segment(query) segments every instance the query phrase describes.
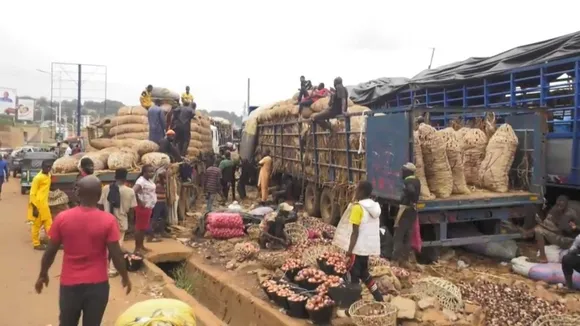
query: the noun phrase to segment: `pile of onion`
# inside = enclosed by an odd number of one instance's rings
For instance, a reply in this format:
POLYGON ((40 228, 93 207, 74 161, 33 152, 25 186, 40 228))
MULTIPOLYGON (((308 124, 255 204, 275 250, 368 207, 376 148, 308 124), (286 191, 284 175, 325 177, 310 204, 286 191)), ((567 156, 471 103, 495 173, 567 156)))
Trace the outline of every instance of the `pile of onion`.
POLYGON ((307 300, 306 309, 309 311, 318 311, 324 308, 331 307, 335 305, 335 302, 329 297, 325 295, 316 295, 307 300))

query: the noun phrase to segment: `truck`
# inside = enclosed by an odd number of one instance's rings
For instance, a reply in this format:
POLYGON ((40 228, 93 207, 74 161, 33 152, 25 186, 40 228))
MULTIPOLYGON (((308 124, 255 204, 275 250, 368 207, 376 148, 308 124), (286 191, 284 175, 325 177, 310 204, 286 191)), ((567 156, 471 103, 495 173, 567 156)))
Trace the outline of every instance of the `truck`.
MULTIPOLYGON (((547 109, 546 160, 546 202, 552 204, 561 193, 577 199, 580 188, 580 139, 578 115, 580 111, 580 46, 580 31, 547 40, 518 47, 487 58, 473 58, 425 71, 408 80, 380 98, 374 98, 367 103, 372 109, 385 108, 394 109, 411 105, 474 108, 484 109, 502 107, 536 108, 542 107, 547 109)), ((449 120, 447 116, 431 116, 432 121, 445 125, 449 120)))
MULTIPOLYGON (((413 136, 415 119, 428 113, 432 116, 437 116, 474 118, 483 114, 482 110, 474 109, 434 107, 420 108, 408 107, 395 109, 383 108, 365 112, 366 131, 351 132, 351 121, 355 115, 343 119, 345 130, 341 132, 333 131, 345 147, 333 147, 328 141, 329 131, 318 131, 315 124, 311 124, 311 136, 304 141, 299 133, 288 131, 302 128, 302 122, 289 120, 258 124, 256 153, 270 149, 276 172, 291 176, 303 195, 304 208, 310 216, 319 216, 327 223, 336 224, 344 207, 339 201, 350 201, 353 187, 360 180, 368 180, 373 184, 374 193, 383 208, 382 223, 386 225, 392 224, 397 211, 402 189, 401 167, 407 162, 413 162, 413 136), (364 145, 357 148, 353 146, 353 137, 364 145)), ((533 216, 543 201, 545 181, 545 159, 544 138, 547 130, 545 109, 498 108, 486 110, 504 118, 513 128, 520 141, 510 175, 510 182, 513 186, 507 193, 497 193, 488 191, 474 192, 470 195, 454 195, 443 199, 421 200, 417 207, 425 249, 422 254, 424 262, 436 260, 439 246, 459 246, 469 244, 521 238, 520 232, 506 233, 500 232, 501 221, 511 220, 520 221, 527 216, 533 216), (476 223, 483 235, 466 237, 449 237, 448 230, 463 223, 476 223), (522 160, 528 163, 524 168, 521 164, 522 160)), ((242 147, 252 145, 242 143, 242 147)))

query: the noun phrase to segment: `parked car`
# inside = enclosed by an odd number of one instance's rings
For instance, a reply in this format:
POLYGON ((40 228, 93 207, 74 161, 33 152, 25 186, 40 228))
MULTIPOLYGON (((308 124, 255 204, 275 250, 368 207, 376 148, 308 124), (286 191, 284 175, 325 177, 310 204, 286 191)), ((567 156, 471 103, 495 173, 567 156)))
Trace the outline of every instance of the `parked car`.
POLYGON ((21 166, 22 159, 25 153, 39 152, 40 148, 33 146, 24 146, 15 149, 10 155, 9 162, 9 166, 11 171, 14 178, 22 172, 21 166))

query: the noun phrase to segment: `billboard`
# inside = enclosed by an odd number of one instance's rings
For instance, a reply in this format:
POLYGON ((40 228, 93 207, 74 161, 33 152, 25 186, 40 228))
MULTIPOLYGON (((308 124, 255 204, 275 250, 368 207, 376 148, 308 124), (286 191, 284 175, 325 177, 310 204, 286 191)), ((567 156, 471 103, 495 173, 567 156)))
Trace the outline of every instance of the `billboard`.
POLYGON ((21 121, 33 121, 34 115, 34 110, 35 100, 31 99, 18 99, 17 112, 17 119, 21 121))
POLYGON ((4 114, 14 116, 16 112, 16 89, 2 88, 0 86, 0 114, 4 114))

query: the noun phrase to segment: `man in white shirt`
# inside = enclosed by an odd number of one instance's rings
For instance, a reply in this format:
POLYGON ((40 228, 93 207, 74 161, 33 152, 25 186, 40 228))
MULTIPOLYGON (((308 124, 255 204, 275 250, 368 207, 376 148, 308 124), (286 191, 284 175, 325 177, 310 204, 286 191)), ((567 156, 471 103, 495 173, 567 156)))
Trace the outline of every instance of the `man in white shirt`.
MULTIPOLYGON (((134 209, 137 205, 136 196, 134 190, 126 185, 128 170, 121 168, 115 171, 115 181, 113 184, 104 186, 102 190, 101 197, 98 204, 101 209, 114 215, 117 220, 120 232, 120 238, 119 243, 122 249, 125 232, 128 230, 128 216, 134 214, 134 209)), ((109 269, 109 276, 112 277, 118 275, 118 273, 111 261, 109 269)))
POLYGON ((64 156, 71 156, 72 154, 72 144, 68 144, 68 145, 65 151, 64 156))

